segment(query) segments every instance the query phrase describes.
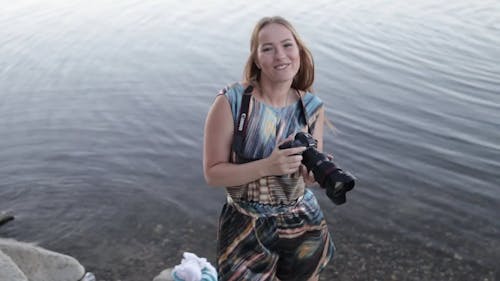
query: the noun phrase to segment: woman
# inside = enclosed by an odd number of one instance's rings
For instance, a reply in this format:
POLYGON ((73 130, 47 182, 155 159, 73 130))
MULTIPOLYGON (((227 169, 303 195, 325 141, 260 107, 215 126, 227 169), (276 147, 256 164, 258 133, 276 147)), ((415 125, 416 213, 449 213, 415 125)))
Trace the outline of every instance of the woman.
POLYGON ((225 88, 217 96, 207 116, 205 128, 204 151, 204 176, 209 185, 226 187, 228 198, 221 214, 219 223, 217 263, 219 280, 318 280, 320 271, 324 268, 333 255, 334 247, 322 213, 314 195, 305 185, 314 183, 314 178, 301 163, 304 147, 294 147, 280 150, 278 146, 301 131, 310 132, 318 142, 318 150, 322 149, 324 110, 321 100, 310 93, 314 79, 314 66, 311 54, 289 22, 281 17, 267 17, 260 20, 255 27, 251 39, 251 52, 244 70, 244 81, 225 88))

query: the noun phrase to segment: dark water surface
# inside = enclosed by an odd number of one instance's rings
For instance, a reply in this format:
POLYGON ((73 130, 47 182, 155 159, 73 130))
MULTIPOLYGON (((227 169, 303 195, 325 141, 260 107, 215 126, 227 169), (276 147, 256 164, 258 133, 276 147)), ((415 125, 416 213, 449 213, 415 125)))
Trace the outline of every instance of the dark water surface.
POLYGON ((325 150, 334 153, 339 164, 359 177, 357 186, 349 195, 347 205, 334 206, 319 189, 315 189, 337 243, 337 256, 322 276, 323 280, 499 280, 500 236, 500 2, 496 1, 372 1, 265 1, 249 4, 245 1, 101 1, 91 4, 86 1, 27 1, 2 2, 0 16, 0 211, 10 211, 17 219, 0 228, 0 236, 39 242, 43 247, 73 255, 101 280, 150 280, 163 269, 178 264, 184 251, 191 251, 214 262, 217 217, 224 200, 223 189, 208 188, 204 182, 201 163, 204 119, 217 91, 229 83, 239 80, 248 51, 250 31, 261 16, 279 14, 291 19, 313 52, 317 67, 315 91, 327 106, 327 115, 336 128, 325 133, 325 150))

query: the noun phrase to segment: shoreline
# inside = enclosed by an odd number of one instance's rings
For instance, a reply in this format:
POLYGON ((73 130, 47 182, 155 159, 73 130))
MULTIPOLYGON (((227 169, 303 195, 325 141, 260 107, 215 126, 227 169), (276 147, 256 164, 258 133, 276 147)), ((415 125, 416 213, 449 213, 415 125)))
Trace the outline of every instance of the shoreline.
MULTIPOLYGON (((361 281, 384 280, 431 280, 468 281, 473 280, 490 281, 499 279, 499 272, 492 267, 475 262, 459 256, 455 256, 434 248, 423 245, 416 241, 385 233, 366 233, 355 227, 351 231, 335 232, 336 254, 321 275, 320 280, 357 280, 361 281)), ((137 256, 127 258, 123 256, 115 260, 116 264, 110 267, 108 263, 98 264, 98 260, 103 257, 87 257, 78 259, 87 269, 95 274, 97 280, 124 281, 151 280, 162 271, 180 263, 183 252, 190 252, 207 259, 213 266, 215 259, 215 228, 206 228, 202 231, 193 225, 192 229, 179 230, 176 234, 184 239, 175 239, 165 243, 164 249, 158 242, 152 241, 148 244, 133 243, 137 256), (199 235, 201 231, 207 235, 199 235)), ((111 245, 108 251, 119 251, 120 245, 111 245)), ((67 250, 72 251, 70 246, 67 250)))
MULTIPOLYGON (((202 218, 186 214, 178 214, 173 206, 158 205, 154 204, 149 206, 154 213, 144 212, 140 220, 123 217, 123 221, 115 220, 112 225, 107 225, 107 221, 95 221, 93 225, 81 232, 58 238, 43 241, 37 244, 46 249, 74 257, 90 272, 94 273, 98 281, 128 281, 151 280, 161 272, 180 263, 184 252, 191 252, 215 265, 217 216, 212 214, 202 218), (93 232, 96 228, 101 229, 100 233, 93 232)), ((384 280, 432 280, 467 281, 474 280, 487 281, 500 280, 500 273, 495 267, 493 262, 485 264, 471 259, 467 256, 448 252, 436 246, 399 233, 389 225, 374 226, 357 220, 348 214, 353 209, 331 210, 327 208, 327 221, 336 246, 336 251, 333 259, 323 271, 320 280, 357 280, 361 281, 384 280)), ((0 228, 2 238, 10 238, 32 243, 28 237, 21 237, 22 218, 12 223, 8 223, 0 228)))

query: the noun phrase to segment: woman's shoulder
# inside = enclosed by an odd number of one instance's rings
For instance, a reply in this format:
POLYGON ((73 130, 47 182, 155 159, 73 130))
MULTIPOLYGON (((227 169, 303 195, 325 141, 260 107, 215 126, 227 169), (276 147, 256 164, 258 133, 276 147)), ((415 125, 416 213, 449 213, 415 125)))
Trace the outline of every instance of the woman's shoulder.
POLYGON ((241 105, 242 97, 244 90, 246 86, 245 83, 240 82, 236 82, 227 85, 219 91, 218 96, 224 96, 227 100, 231 108, 232 113, 234 118, 239 115, 239 110, 241 105))
POLYGON ((228 97, 228 98, 240 95, 243 93, 243 90, 245 86, 245 84, 241 82, 235 82, 231 84, 229 84, 224 87, 219 91, 218 95, 224 95, 228 97))
POLYGON ((310 92, 307 91, 303 93, 303 100, 306 106, 309 106, 314 108, 319 107, 320 107, 323 105, 323 101, 316 95, 310 92))

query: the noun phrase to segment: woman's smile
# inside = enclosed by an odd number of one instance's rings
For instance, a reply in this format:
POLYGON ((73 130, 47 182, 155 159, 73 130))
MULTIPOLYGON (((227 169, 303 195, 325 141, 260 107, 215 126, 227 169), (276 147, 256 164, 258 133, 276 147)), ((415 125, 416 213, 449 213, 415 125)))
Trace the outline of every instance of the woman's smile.
POLYGON ((275 66, 274 65, 274 69, 279 70, 283 70, 289 66, 291 64, 287 63, 285 64, 279 64, 275 66))

